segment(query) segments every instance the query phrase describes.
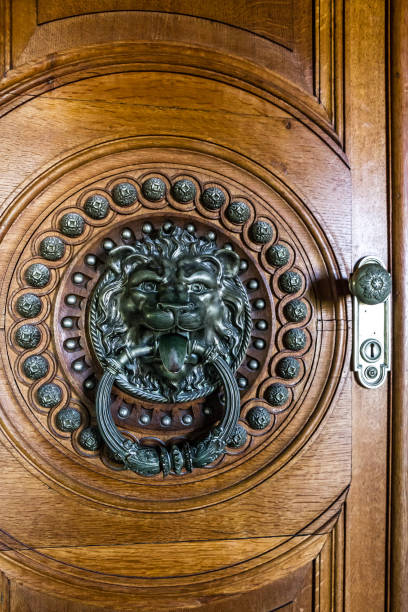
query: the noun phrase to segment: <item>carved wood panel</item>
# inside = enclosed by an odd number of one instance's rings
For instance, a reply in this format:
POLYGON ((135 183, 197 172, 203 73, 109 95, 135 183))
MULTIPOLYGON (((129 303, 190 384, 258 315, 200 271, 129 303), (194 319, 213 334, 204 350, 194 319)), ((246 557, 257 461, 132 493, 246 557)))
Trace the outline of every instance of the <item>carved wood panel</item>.
MULTIPOLYGON (((342 146, 342 3, 277 3, 244 3, 246 12, 206 3, 187 15, 183 4, 102 3, 97 8, 80 2, 46 4, 19 1, 1 6, 10 28, 3 31, 2 131, 8 156, 0 184, 2 219, 1 359, 2 429, 7 507, 0 511, 2 538, 1 566, 5 570, 10 609, 24 609, 25 601, 47 585, 44 609, 55 609, 60 597, 70 602, 67 609, 143 609, 153 596, 156 609, 230 609, 237 604, 265 609, 331 609, 341 605, 341 560, 343 555, 342 522, 338 523, 350 479, 350 386, 347 374, 349 351, 345 278, 350 268, 350 173, 342 146), (154 235, 168 223, 239 254, 241 280, 249 296, 253 325, 248 351, 236 374, 241 396, 240 421, 223 454, 211 466, 146 478, 122 467, 101 443, 95 419, 95 387, 101 375, 87 328, 89 300, 112 249, 154 235), (152 177, 161 179, 165 192, 160 199, 149 198, 146 183, 152 177), (176 195, 175 186, 179 180, 190 180, 196 192, 186 201, 176 195), (124 205, 118 194, 124 182, 134 190, 133 201, 124 205), (29 503, 24 521, 15 513, 23 497, 29 503), (223 195, 217 204, 207 198, 213 188, 223 195), (336 22, 336 36, 332 37, 327 24, 336 22)), ((184 442, 217 424, 223 411, 222 397, 197 398, 180 404, 145 401, 116 386, 111 410, 116 426, 131 439, 184 442)))

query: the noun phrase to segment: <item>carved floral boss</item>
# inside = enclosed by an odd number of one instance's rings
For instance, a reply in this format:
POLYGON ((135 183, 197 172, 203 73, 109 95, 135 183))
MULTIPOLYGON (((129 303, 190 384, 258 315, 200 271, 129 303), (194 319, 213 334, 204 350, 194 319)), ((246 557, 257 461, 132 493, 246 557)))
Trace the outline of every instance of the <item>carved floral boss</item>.
MULTIPOLYGON (((250 201, 232 197, 224 187, 195 188, 199 183, 184 179, 173 181, 169 198, 165 181, 156 176, 140 181, 138 188, 146 207, 177 208, 184 204, 193 205, 205 220, 197 225, 185 223, 182 215, 165 214, 154 223, 139 220, 134 230, 111 224, 110 236, 102 241, 104 255, 87 254, 82 260, 86 273, 81 272, 80 260, 74 258, 74 272, 64 276, 60 291, 67 287, 81 294, 64 292, 65 308, 86 311, 86 317, 79 326, 76 317, 62 316, 60 323, 64 333, 72 331, 63 341, 64 351, 75 355, 88 340, 78 332, 87 330, 93 357, 103 370, 95 400, 98 428, 84 426, 83 417, 72 401, 61 408, 62 396, 61 387, 53 381, 41 382, 50 374, 47 360, 36 349, 42 337, 39 326, 26 321, 17 326, 14 336, 16 344, 28 352, 19 361, 24 377, 35 384, 35 399, 41 407, 57 411, 51 419, 60 432, 81 432, 77 439, 82 448, 92 451, 99 449, 100 433, 112 458, 123 466, 141 475, 183 474, 213 463, 231 449, 246 448, 247 430, 237 422, 240 418, 253 431, 262 435, 273 425, 275 417, 290 406, 293 387, 299 382, 300 357, 308 350, 307 335, 303 329, 310 308, 301 296, 305 288, 301 275, 292 268, 290 250, 279 238, 278 228, 272 220, 253 218, 250 201), (284 356, 274 362, 271 384, 264 379, 262 396, 250 409, 240 407, 240 394, 250 382, 247 377, 235 374, 244 361, 248 373, 257 371, 262 362, 250 356, 255 349, 261 356, 269 350, 265 334, 271 325, 258 314, 267 307, 264 298, 251 299, 265 281, 262 276, 242 282, 241 277, 256 273, 256 268, 238 253, 231 243, 222 246, 215 232, 208 229, 205 218, 208 214, 214 224, 215 215, 240 236, 246 226, 251 249, 264 254, 259 261, 266 261, 266 272, 277 278, 277 303, 284 298, 285 332, 282 339, 284 356), (151 406, 196 404, 202 398, 222 405, 203 409, 215 414, 208 432, 188 438, 181 436, 161 442, 155 429, 155 445, 141 441, 116 428, 110 404, 118 387, 124 394, 151 406)), ((24 286, 13 306, 19 319, 41 319, 42 305, 41 294, 51 282, 50 264, 61 268, 60 260, 70 262, 66 252, 68 244, 82 244, 87 224, 97 226, 114 211, 131 216, 138 205, 137 182, 113 182, 111 201, 99 192, 79 199, 77 210, 57 215, 58 234, 49 230, 37 246, 41 261, 24 268, 23 277, 31 292, 24 286)), ((79 375, 88 367, 83 356, 71 362, 71 373, 79 375)), ((91 393, 97 379, 91 373, 82 383, 85 391, 91 393)), ((193 421, 192 411, 181 416, 185 427, 193 421)), ((148 411, 139 417, 140 425, 148 424, 150 417, 148 411)), ((166 428, 171 417, 163 416, 160 424, 166 428)), ((122 417, 127 409, 125 404, 117 414, 122 417)))

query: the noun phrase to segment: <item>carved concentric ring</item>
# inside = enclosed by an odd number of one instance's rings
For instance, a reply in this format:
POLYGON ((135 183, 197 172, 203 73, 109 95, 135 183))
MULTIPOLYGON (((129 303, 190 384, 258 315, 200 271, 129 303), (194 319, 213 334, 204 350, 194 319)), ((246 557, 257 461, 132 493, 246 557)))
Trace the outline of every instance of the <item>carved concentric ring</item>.
MULTIPOLYGON (((312 257, 314 267, 320 256, 311 241, 307 257, 297 237, 301 232, 287 230, 288 213, 283 217, 279 214, 271 196, 260 198, 244 186, 248 177, 239 183, 209 168, 203 173, 197 167, 169 163, 162 165, 128 166, 97 178, 94 183, 84 181, 77 191, 71 189, 69 197, 56 199, 50 210, 49 224, 34 225, 32 240, 22 243, 20 261, 24 270, 32 257, 31 243, 37 245, 33 255, 38 258, 38 246, 45 235, 58 235, 67 243, 63 260, 54 262, 43 261, 50 269, 52 281, 42 289, 24 285, 24 277, 18 264, 15 272, 20 286, 10 297, 10 319, 21 325, 26 319, 16 310, 17 298, 29 293, 39 297, 41 309, 31 322, 64 331, 57 347, 50 346, 48 331, 35 351, 37 355, 46 349, 50 367, 47 376, 30 384, 22 371, 22 349, 10 344, 12 368, 16 367, 16 378, 27 403, 27 410, 45 417, 46 410, 37 400, 37 388, 54 382, 62 389, 63 397, 59 405, 50 409, 44 427, 54 437, 56 446, 63 443, 65 455, 75 457, 70 446, 80 455, 76 460, 81 470, 89 466, 103 483, 107 470, 118 470, 118 465, 102 448, 90 451, 80 444, 82 430, 95 426, 93 409, 95 385, 100 373, 92 368, 93 358, 82 326, 87 306, 87 296, 96 282, 112 242, 125 245, 142 225, 162 223, 173 217, 179 223, 188 212, 188 222, 200 231, 214 232, 218 245, 224 247, 231 243, 240 255, 241 280, 249 290, 251 280, 258 280, 260 288, 251 290, 250 301, 254 308, 254 325, 247 358, 237 373, 242 405, 240 425, 247 433, 245 444, 238 448, 228 447, 226 456, 217 462, 215 489, 234 482, 232 467, 237 464, 250 475, 252 460, 260 451, 267 463, 274 465, 282 448, 279 432, 287 425, 292 431, 308 418, 302 411, 304 393, 316 364, 314 322, 317 304, 312 289, 313 275, 308 256, 312 257), (56 413, 69 405, 78 407, 83 418, 80 428, 72 433, 59 431, 55 424, 56 413), (93 220, 83 211, 84 200, 93 193, 106 193, 110 208, 106 219, 93 220), (112 197, 113 185, 125 181, 135 184, 138 191, 138 201, 129 208, 117 206, 112 197), (307 343, 303 350, 295 351, 284 345, 283 336, 291 328, 307 329, 312 323, 312 333, 306 333, 307 343), (193 201, 182 203, 173 198, 172 185, 183 178, 191 180, 197 189, 193 201), (158 202, 149 201, 143 193, 142 185, 150 177, 160 178, 166 186, 166 196, 158 202), (279 376, 276 365, 284 356, 292 356, 301 363, 299 377, 288 381, 279 376), (242 224, 232 224, 225 214, 231 201, 244 201, 250 208, 250 218, 242 224), (271 416, 271 423, 264 429, 257 430, 248 426, 247 413, 254 406, 263 406, 271 416), (79 214, 85 220, 81 235, 69 236, 61 231, 61 217, 73 213, 79 214), (202 194, 207 187, 218 187, 225 194, 225 201, 218 210, 209 210, 203 205, 202 194), (263 244, 252 241, 250 229, 257 220, 268 222, 273 228, 272 241, 263 244), (274 267, 266 257, 267 249, 278 242, 288 249, 290 257, 286 264, 274 267), (266 391, 273 383, 281 383, 288 392, 288 400, 283 406, 274 406, 267 401, 266 391), (279 285, 279 277, 290 269, 301 277, 301 285, 296 293, 285 293, 279 285), (292 321, 285 316, 286 304, 299 301, 306 311, 301 321, 292 321), (271 452, 263 454, 270 444, 271 452), (50 317, 52 303, 54 316, 50 317)), ((166 427, 167 439, 189 437, 195 429, 211 427, 221 416, 216 408, 218 401, 169 407, 165 412, 143 403, 131 403, 126 396, 118 392, 112 406, 112 413, 117 426, 140 438, 151 438, 162 419, 171 418, 171 425, 166 427)), ((186 476, 184 482, 209 478, 210 473, 203 469, 186 476)), ((121 471, 123 487, 138 479, 137 475, 121 471)), ((174 482, 170 473, 166 486, 174 482)))
MULTIPOLYGON (((87 236, 86 253, 73 261, 64 275, 60 291, 59 312, 56 322, 61 337, 60 356, 65 364, 65 372, 73 389, 82 389, 89 414, 88 422, 91 418, 97 379, 101 371, 93 365, 95 353, 101 360, 103 336, 93 337, 93 350, 89 348, 84 316, 89 306, 89 296, 111 251, 121 245, 133 244, 144 236, 151 237, 161 224, 162 232, 170 232, 179 218, 170 215, 166 221, 164 212, 159 213, 157 221, 149 212, 146 216, 138 214, 136 223, 130 218, 126 226, 109 223, 109 229, 97 234, 95 241, 89 240, 89 230, 85 231, 85 223, 98 229, 100 221, 112 214, 116 205, 123 209, 121 214, 138 202, 137 178, 133 176, 127 180, 122 177, 110 180, 103 190, 87 188, 85 198, 80 194, 78 200, 78 213, 74 209, 57 216, 57 227, 64 237, 77 239, 83 234, 87 236)), ((244 237, 245 241, 252 240, 256 251, 261 245, 265 252, 265 261, 275 269, 274 281, 284 295, 298 294, 305 289, 304 275, 288 266, 292 258, 289 246, 279 243, 279 231, 275 220, 264 215, 258 219, 254 216, 251 200, 235 196, 225 184, 206 186, 198 194, 199 177, 173 179, 152 170, 152 176, 140 181, 139 188, 141 195, 155 207, 159 201, 163 210, 168 205, 165 199, 166 183, 177 208, 178 204, 201 203, 210 215, 215 213, 233 224, 236 237, 242 232, 242 226, 249 224, 244 237)), ((152 391, 142 391, 139 385, 131 387, 127 381, 118 379, 119 386, 129 397, 117 394, 113 406, 119 424, 134 427, 136 431, 146 429, 158 435, 164 426, 170 434, 184 427, 183 436, 208 420, 215 423, 220 415, 219 410, 207 410, 204 404, 197 404, 198 399, 214 391, 216 386, 186 396, 181 402, 195 401, 193 406, 176 405, 168 412, 159 411, 154 402, 163 402, 161 395, 152 391), (146 406, 134 407, 133 395, 154 403, 150 409, 146 406)), ((254 323, 244 332, 244 342, 235 362, 240 364, 252 338, 252 348, 237 375, 237 384, 243 394, 253 393, 253 385, 265 369, 265 352, 271 347, 274 318, 268 310, 272 304, 269 290, 265 285, 265 278, 245 255, 245 245, 241 250, 240 271, 243 276, 250 300, 246 307, 248 314, 252 308, 254 323)), ((231 449, 248 448, 247 439, 252 430, 262 431, 267 428, 277 407, 287 412, 291 395, 287 386, 298 383, 301 370, 299 356, 283 355, 276 363, 274 372, 280 381, 269 385, 261 398, 266 404, 250 408, 246 418, 250 428, 244 438, 242 425, 237 429, 231 449), (264 427, 253 424, 262 422, 266 423, 264 427)), ((283 336, 283 346, 292 353, 307 351, 305 331, 292 326, 283 336)), ((39 354, 23 362, 23 374, 32 380, 46 376, 48 363, 39 354)), ((185 231, 194 234, 198 229, 209 243, 220 240, 222 234, 197 221, 184 223, 185 231)), ((85 450, 97 451, 102 446, 89 426, 78 435, 78 444, 85 450)), ((305 303, 297 299, 286 304, 286 312, 291 323, 303 324, 305 303)), ((44 286, 49 278, 48 266, 36 262, 36 269, 25 273, 25 281, 33 283, 34 275, 38 286, 44 286)), ((65 251, 64 240, 57 235, 48 235, 41 244, 49 244, 51 256, 63 246, 65 251)), ((21 298, 16 308, 19 315, 30 310, 38 312, 38 304, 34 295, 29 305, 25 307, 21 298)), ((56 388, 50 381, 47 394, 43 394, 42 407, 53 405, 56 388)), ((62 418, 71 408, 61 408, 56 423, 61 431, 70 432, 69 426, 64 428, 62 418)), ((239 245, 224 241, 223 248, 240 250, 239 245)), ((45 247, 40 252, 46 260, 51 260, 45 247)))

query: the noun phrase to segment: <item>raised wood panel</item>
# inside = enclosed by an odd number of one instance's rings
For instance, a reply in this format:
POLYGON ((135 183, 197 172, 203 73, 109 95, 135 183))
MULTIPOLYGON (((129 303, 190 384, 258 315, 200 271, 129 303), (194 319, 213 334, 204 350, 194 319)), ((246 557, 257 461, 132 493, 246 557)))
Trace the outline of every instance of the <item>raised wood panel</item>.
MULTIPOLYGON (((152 601, 141 582, 137 599, 129 591, 129 572, 134 572, 138 564, 143 575, 149 571, 143 559, 154 566, 154 559, 158 558, 162 571, 174 571, 181 554, 187 557, 202 552, 207 568, 214 562, 213 572, 220 563, 230 567, 229 577, 211 583, 209 592, 205 566, 199 575, 187 577, 181 582, 181 575, 174 585, 167 581, 164 598, 161 589, 162 579, 156 582, 155 610, 194 609, 198 607, 206 612, 231 612, 237 609, 248 609, 263 612, 281 609, 297 612, 316 612, 320 610, 343 610, 342 570, 344 559, 344 520, 342 513, 324 536, 295 538, 287 542, 275 538, 259 540, 256 545, 256 556, 250 561, 234 556, 234 542, 230 542, 230 550, 214 545, 199 549, 194 543, 185 543, 182 550, 168 546, 167 550, 144 545, 131 548, 106 549, 106 555, 115 554, 115 575, 109 575, 111 586, 107 588, 107 577, 99 575, 98 549, 70 549, 10 550, 0 556, 11 578, 3 580, 3 603, 9 612, 23 612, 30 610, 75 612, 97 610, 128 611, 150 607, 152 601), (72 601, 63 601, 55 580, 64 576, 70 584, 72 601), (25 585, 18 583, 18 561, 26 566, 25 585), (89 570, 78 568, 78 563, 83 564, 84 558, 89 570), (121 573, 128 578, 127 582, 119 580, 121 573), (94 558, 94 571, 89 572, 94 558), (75 579, 82 575, 81 583, 75 579), (253 569, 258 566, 256 575, 253 569)), ((246 549, 236 543, 236 550, 242 554, 255 552, 248 540, 246 549)))
MULTIPOLYGON (((247 72, 249 78, 253 79, 252 70, 256 65, 280 77, 279 89, 287 89, 295 99, 302 89, 309 101, 338 141, 343 143, 343 42, 343 26, 344 12, 342 0, 332 2, 328 0, 300 2, 287 1, 242 3, 242 7, 226 3, 216 7, 210 3, 194 4, 194 9, 184 10, 184 2, 148 4, 148 9, 126 2, 107 2, 94 5, 79 2, 63 3, 37 3, 33 0, 2 0, 3 26, 0 41, 1 58, 8 80, 17 80, 40 67, 43 73, 53 67, 53 78, 58 64, 77 61, 78 52, 85 58, 91 52, 90 45, 98 46, 99 63, 103 56, 113 53, 102 47, 121 44, 121 51, 130 41, 167 42, 188 45, 202 51, 206 49, 251 62, 252 66, 247 72)), ((261 83, 265 86, 271 79, 271 75, 264 75, 261 83)))
POLYGON ((209 3, 204 0, 199 0, 193 3, 183 0, 119 0, 114 1, 110 0, 85 2, 81 0, 61 3, 50 3, 38 0, 37 5, 37 21, 38 25, 53 21, 85 14, 117 11, 156 12, 171 13, 197 17, 227 24, 262 36, 293 50, 294 28, 295 15, 298 17, 299 3, 293 4, 293 0, 273 0, 267 3, 256 0, 245 1, 241 0, 235 1, 229 0, 217 5, 209 3))

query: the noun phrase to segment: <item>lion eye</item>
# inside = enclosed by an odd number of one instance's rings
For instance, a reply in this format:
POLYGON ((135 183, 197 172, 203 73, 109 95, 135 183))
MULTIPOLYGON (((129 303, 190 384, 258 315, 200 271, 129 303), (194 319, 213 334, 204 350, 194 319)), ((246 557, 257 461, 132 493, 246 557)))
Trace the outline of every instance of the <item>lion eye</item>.
POLYGON ((137 285, 137 289, 140 291, 147 293, 152 293, 157 292, 157 283, 156 283, 152 281, 142 281, 137 285))
POLYGON ((195 283, 191 283, 189 287, 191 292, 198 294, 200 294, 206 292, 208 289, 206 285, 202 283, 197 282, 195 283))

